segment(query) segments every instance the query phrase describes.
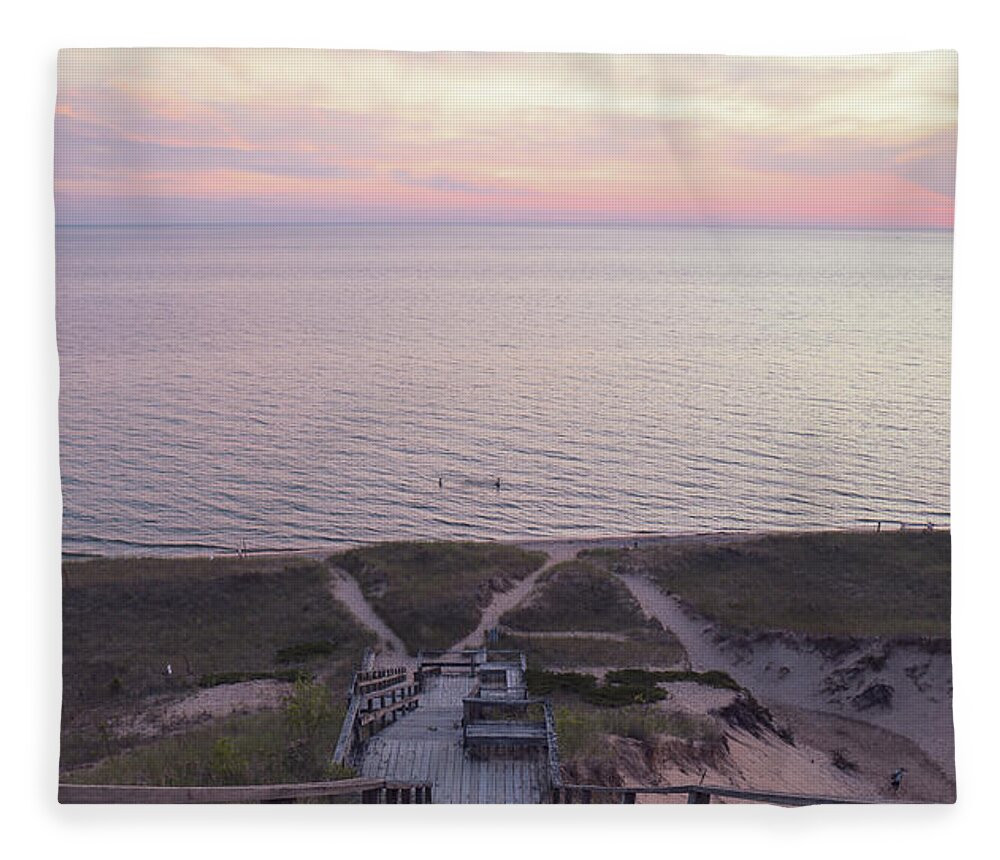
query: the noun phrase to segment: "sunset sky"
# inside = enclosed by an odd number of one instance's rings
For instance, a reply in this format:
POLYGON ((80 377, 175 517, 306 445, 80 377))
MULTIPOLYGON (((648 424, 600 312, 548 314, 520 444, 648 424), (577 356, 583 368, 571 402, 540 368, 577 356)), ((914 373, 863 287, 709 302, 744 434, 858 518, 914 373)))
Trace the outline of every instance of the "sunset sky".
POLYGON ((55 133, 57 221, 61 224, 334 221, 606 222, 907 227, 952 227, 957 100, 957 54, 946 52, 831 58, 746 58, 715 56, 412 53, 184 49, 180 50, 68 50, 60 53, 55 133))

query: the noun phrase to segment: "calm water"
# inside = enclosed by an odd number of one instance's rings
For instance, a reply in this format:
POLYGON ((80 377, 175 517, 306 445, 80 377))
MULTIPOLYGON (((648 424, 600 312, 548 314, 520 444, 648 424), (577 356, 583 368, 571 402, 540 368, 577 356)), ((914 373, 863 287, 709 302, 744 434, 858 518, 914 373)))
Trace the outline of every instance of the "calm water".
POLYGON ((237 546, 287 548, 395 538, 549 536, 856 525, 867 518, 946 522, 949 509, 950 233, 698 229, 294 226, 282 227, 61 228, 57 231, 64 543, 67 552, 203 551, 237 546))

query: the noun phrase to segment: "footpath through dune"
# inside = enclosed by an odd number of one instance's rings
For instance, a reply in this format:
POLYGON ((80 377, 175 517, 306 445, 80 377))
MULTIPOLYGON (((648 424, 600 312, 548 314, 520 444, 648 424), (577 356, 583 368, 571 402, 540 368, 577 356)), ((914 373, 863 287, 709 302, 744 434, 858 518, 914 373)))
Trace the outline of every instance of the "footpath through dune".
POLYGON ((497 627, 503 614, 514 608, 526 598, 542 574, 553 565, 575 558, 580 545, 570 542, 532 544, 525 543, 517 545, 526 551, 541 550, 549 556, 544 564, 508 590, 494 593, 490 603, 483 610, 479 623, 475 629, 452 646, 452 650, 459 650, 479 648, 482 644, 487 630, 497 627))
POLYGON ((402 666, 415 667, 415 660, 408 655, 406 647, 402 641, 380 617, 365 597, 359 584, 348 572, 335 565, 328 563, 330 574, 330 590, 333 597, 344 605, 358 622, 376 634, 378 641, 374 649, 376 667, 402 666))

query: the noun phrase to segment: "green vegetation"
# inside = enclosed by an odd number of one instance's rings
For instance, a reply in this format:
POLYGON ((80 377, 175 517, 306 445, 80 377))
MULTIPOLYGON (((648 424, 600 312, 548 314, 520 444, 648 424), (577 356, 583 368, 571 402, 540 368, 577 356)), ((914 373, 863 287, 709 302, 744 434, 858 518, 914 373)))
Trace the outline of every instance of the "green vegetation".
MULTIPOLYGON (((74 767, 123 750, 145 741, 117 736, 109 726, 121 716, 140 712, 148 701, 165 701, 192 693, 198 687, 263 678, 293 681, 302 676, 318 676, 339 691, 345 687, 360 653, 373 639, 328 592, 328 572, 322 564, 301 558, 261 557, 246 559, 104 559, 63 564, 63 711, 61 767, 74 767), (328 642, 334 650, 302 649, 302 643, 328 642)), ((259 714, 262 725, 272 718, 259 714)))
POLYGON ((666 711, 654 707, 638 705, 613 710, 589 708, 576 705, 567 705, 555 708, 555 717, 560 756, 565 764, 585 759, 592 764, 606 760, 613 765, 614 750, 609 748, 605 740, 608 735, 638 740, 648 747, 659 735, 704 743, 720 743, 723 736, 722 728, 711 718, 666 711))
POLYGON ((555 672, 529 668, 526 673, 526 681, 530 694, 536 696, 546 696, 559 693, 570 694, 589 704, 604 707, 619 707, 640 703, 647 703, 665 699, 668 695, 658 684, 674 682, 693 682, 721 689, 741 691, 740 685, 725 672, 714 670, 702 673, 687 671, 650 671, 642 669, 628 669, 608 671, 602 684, 594 675, 575 672, 555 672))
POLYGON ((501 623, 506 629, 495 647, 524 650, 533 666, 566 668, 627 665, 670 666, 682 661, 685 655, 683 648, 672 632, 664 630, 658 622, 647 618, 627 588, 606 570, 585 561, 573 560, 556 565, 544 572, 525 601, 501 617, 501 623), (533 633, 566 635, 529 635, 533 633))
POLYGON ((328 640, 322 640, 313 642, 306 642, 278 649, 276 653, 276 660, 280 663, 298 663, 306 661, 313 657, 323 657, 332 656, 336 651, 336 642, 328 640))
POLYGON ((667 666, 674 665, 683 659, 684 650, 673 634, 664 630, 659 625, 624 631, 623 639, 589 637, 585 634, 562 637, 521 635, 514 633, 503 633, 490 647, 502 650, 517 650, 527 653, 530 666, 540 668, 557 668, 562 669, 627 665, 667 666))
POLYGON ((572 560, 556 565, 544 572, 525 602, 502 616, 501 623, 515 631, 579 631, 620 633, 628 629, 648 626, 647 621, 640 607, 626 587, 606 571, 583 560, 572 560))
POLYGON ((280 656, 304 641, 335 642, 335 651, 299 656, 304 665, 328 669, 337 659, 349 665, 373 639, 328 592, 328 572, 321 564, 305 560, 286 560, 279 565, 269 559, 201 559, 185 560, 121 559, 67 564, 63 592, 64 702, 71 709, 127 696, 134 698, 195 685, 201 677, 222 673, 274 672, 285 660, 280 656))
POLYGON ((291 783, 346 778, 353 776, 351 770, 331 765, 330 754, 336 743, 344 713, 343 706, 335 707, 331 704, 331 692, 325 685, 299 681, 282 711, 271 711, 230 717, 184 734, 162 738, 148 745, 110 757, 94 766, 78 769, 60 776, 63 781, 88 784, 151 785, 168 786, 195 785, 237 785, 291 783))
POLYGON ((198 680, 198 686, 203 688, 261 680, 275 680, 289 682, 295 682, 299 680, 312 680, 311 676, 299 670, 289 669, 282 670, 253 672, 246 671, 218 673, 214 673, 201 676, 198 680))
POLYGON ((605 677, 606 683, 643 686, 652 686, 659 683, 682 682, 692 682, 715 688, 739 691, 742 687, 727 673, 720 670, 710 670, 705 672, 683 671, 650 671, 642 669, 622 669, 608 672, 605 677))
POLYGON ((482 608, 488 604, 494 590, 505 590, 541 566, 546 558, 545 553, 528 551, 502 544, 463 542, 397 542, 350 550, 330 557, 330 561, 351 573, 359 582, 366 597, 378 614, 402 640, 410 652, 445 649, 473 631, 479 622, 482 608))
POLYGON ((655 680, 644 678, 633 681, 615 681, 607 680, 601 685, 594 675, 572 672, 553 672, 528 668, 525 677, 529 692, 532 696, 546 696, 558 693, 570 694, 591 705, 610 708, 653 702, 667 698, 667 693, 658 686, 655 680))
POLYGON ((608 736, 638 740, 642 758, 649 762, 659 744, 683 742, 685 754, 710 760, 725 750, 724 724, 737 726, 759 736, 766 730, 777 733, 789 743, 793 742, 790 734, 774 724, 771 714, 724 672, 654 671, 627 669, 608 672, 602 684, 592 675, 571 672, 557 673, 529 669, 526 680, 531 694, 549 696, 555 703, 556 727, 562 764, 573 774, 573 779, 604 783, 617 778, 618 751, 608 743, 608 736), (658 685, 671 682, 693 682, 735 691, 736 695, 731 703, 718 711, 718 718, 670 710, 655 704, 669 695, 658 685))
POLYGON ((658 544, 631 550, 593 550, 583 555, 606 570, 620 567, 649 573, 663 590, 677 595, 701 614, 737 631, 781 630, 816 636, 919 636, 946 637, 950 635, 950 605, 951 545, 949 532, 838 532, 777 535, 711 545, 658 544))

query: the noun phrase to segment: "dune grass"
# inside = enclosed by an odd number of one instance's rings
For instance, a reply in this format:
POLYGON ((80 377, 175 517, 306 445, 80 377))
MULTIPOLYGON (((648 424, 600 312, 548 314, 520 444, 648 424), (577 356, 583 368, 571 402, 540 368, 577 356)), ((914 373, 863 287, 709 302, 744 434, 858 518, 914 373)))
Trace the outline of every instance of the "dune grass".
POLYGON ((543 573, 524 603, 502 615, 501 624, 514 631, 563 631, 620 633, 628 629, 645 627, 649 623, 641 609, 626 587, 605 570, 584 560, 572 560, 555 565, 543 573))
POLYGON ((526 653, 530 666, 543 669, 557 668, 561 669, 630 666, 666 667, 675 665, 683 659, 685 652, 675 636, 661 628, 644 627, 625 631, 623 640, 589 637, 584 633, 567 637, 532 636, 510 632, 503 632, 496 641, 490 643, 490 647, 502 650, 516 650, 526 653))
POLYGON ((654 682, 647 682, 645 678, 637 683, 630 681, 619 683, 609 681, 601 682, 592 674, 575 672, 558 672, 530 669, 526 673, 526 681, 530 695, 536 696, 567 695, 589 705, 608 708, 616 708, 637 704, 645 704, 666 699, 668 694, 654 682))
POLYGON ((63 690, 62 767, 74 766, 143 741, 109 737, 101 727, 116 715, 141 709, 148 698, 179 698, 200 686, 259 678, 293 680, 301 675, 325 678, 339 692, 345 686, 360 652, 375 639, 329 594, 327 568, 314 561, 287 558, 215 559, 129 559, 68 562, 64 565, 63 608, 63 690))
POLYGON ((424 650, 445 649, 473 631, 479 622, 483 607, 489 603, 495 589, 504 590, 540 567, 547 557, 541 552, 531 552, 503 544, 466 542, 396 542, 349 550, 330 557, 330 562, 345 569, 358 580, 366 597, 378 614, 401 639, 411 654, 424 650))
POLYGON ((605 740, 607 736, 629 738, 650 745, 658 735, 698 742, 719 742, 724 733, 717 721, 711 718, 644 705, 635 705, 611 710, 577 704, 563 704, 554 709, 560 757, 565 764, 579 760, 599 760, 613 755, 605 740))
POLYGON ((102 702, 117 696, 143 696, 195 684, 200 677, 221 673, 276 671, 289 668, 288 656, 304 643, 324 642, 330 647, 321 652, 305 649, 299 662, 303 667, 327 666, 339 659, 351 661, 372 638, 328 592, 328 573, 319 562, 293 561, 277 565, 252 559, 220 561, 218 569, 204 560, 172 560, 168 566, 157 560, 124 559, 66 564, 68 575, 63 591, 64 697, 69 704, 102 702), (117 567, 123 575, 117 580, 111 575, 117 567), (168 678, 164 669, 169 662, 173 674, 168 678))
POLYGON ((581 767, 587 781, 607 782, 605 777, 615 778, 618 764, 615 748, 607 742, 609 737, 624 738, 639 742, 644 757, 651 758, 658 743, 662 741, 707 745, 713 749, 724 743, 724 728, 719 720, 707 715, 700 715, 669 709, 669 693, 659 685, 663 682, 690 680, 715 686, 723 683, 714 673, 653 672, 637 669, 608 672, 603 682, 588 673, 529 670, 527 678, 530 693, 546 696, 553 701, 560 757, 563 765, 579 779, 581 767))
POLYGON ((684 600, 701 614, 737 631, 781 630, 817 636, 920 636, 943 637, 950 636, 950 597, 951 551, 950 532, 873 532, 804 533, 769 536, 716 545, 659 544, 632 550, 594 550, 586 556, 607 569, 619 565, 650 574, 660 587, 684 600))
POLYGON ((556 565, 544 572, 524 602, 501 616, 503 634, 497 646, 522 650, 528 654, 531 665, 540 668, 615 667, 638 665, 661 667, 671 666, 684 659, 685 653, 677 638, 654 620, 647 618, 627 588, 606 570, 583 560, 573 560, 556 565), (565 636, 553 635, 530 635, 531 633, 570 634, 565 636), (611 634, 616 638, 602 638, 593 634, 611 634))
POLYGON ((714 688, 740 691, 742 687, 727 673, 720 670, 711 670, 704 672, 686 671, 653 671, 642 669, 627 668, 610 671, 606 674, 605 681, 609 684, 651 686, 663 683, 685 682, 695 683, 714 688))
POLYGON ((175 786, 192 785, 243 785, 291 783, 346 778, 354 775, 350 770, 332 765, 330 754, 336 743, 344 713, 344 706, 334 699, 325 685, 300 681, 283 709, 232 716, 182 734, 162 738, 146 745, 109 756, 96 765, 75 769, 60 776, 63 782, 90 784, 175 786))

